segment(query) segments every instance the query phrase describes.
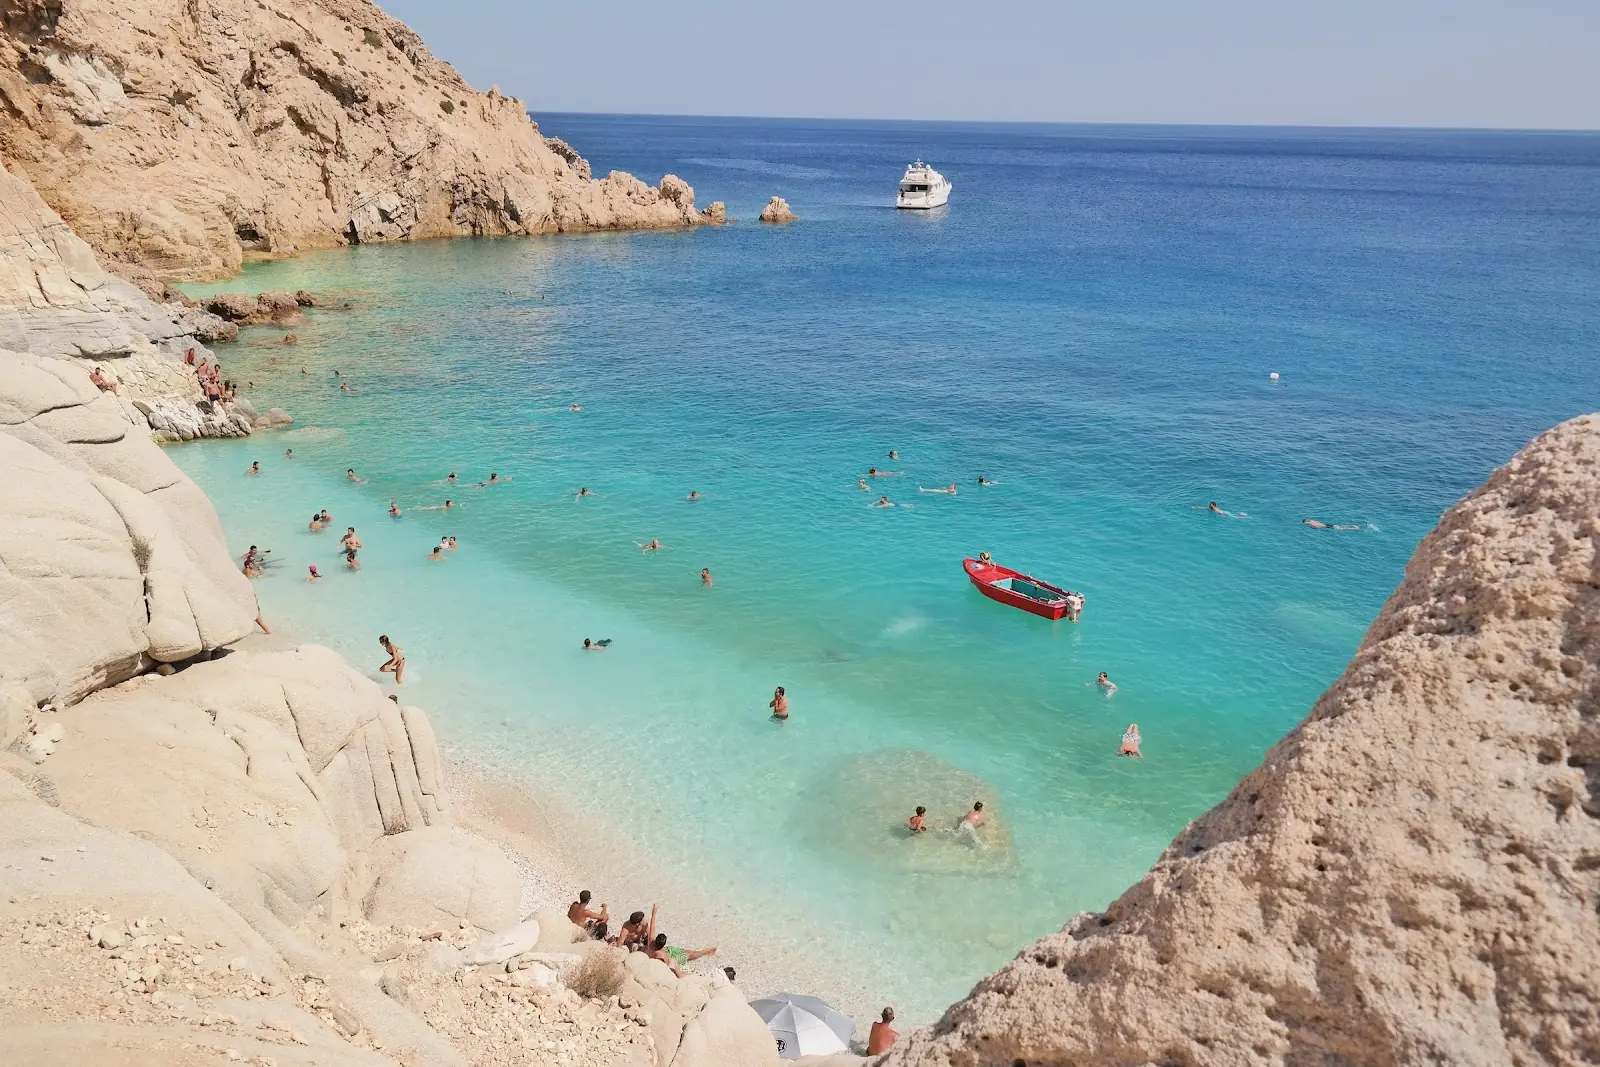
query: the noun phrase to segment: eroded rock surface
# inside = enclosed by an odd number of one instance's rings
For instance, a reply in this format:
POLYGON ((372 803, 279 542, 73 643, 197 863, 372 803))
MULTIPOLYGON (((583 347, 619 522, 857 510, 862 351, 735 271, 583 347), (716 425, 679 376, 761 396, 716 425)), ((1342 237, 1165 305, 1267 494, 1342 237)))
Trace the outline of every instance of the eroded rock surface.
POLYGON ((1600 416, 1589 415, 1545 433, 1452 510, 1425 540, 1343 676, 1227 799, 1176 838, 1150 873, 1100 915, 1081 915, 982 982, 932 1029, 913 1034, 885 1061, 894 1067, 1051 1065, 1520 1064, 1593 1064, 1600 1040, 1600 416))
POLYGON ((669 174, 657 189, 623 173, 592 179, 588 162, 561 140, 544 138, 518 99, 474 91, 449 65, 435 58, 414 32, 365 0, 265 0, 243 4, 201 0, 22 0, 8 8, 0 52, 0 142, 9 166, 26 175, 77 232, 107 259, 143 266, 164 278, 210 278, 235 271, 246 252, 275 253, 350 243, 442 236, 681 226, 701 223, 689 186, 669 174))
POLYGON ((759 221, 767 223, 784 223, 797 220, 798 216, 794 214, 786 200, 782 197, 773 195, 759 214, 759 221))

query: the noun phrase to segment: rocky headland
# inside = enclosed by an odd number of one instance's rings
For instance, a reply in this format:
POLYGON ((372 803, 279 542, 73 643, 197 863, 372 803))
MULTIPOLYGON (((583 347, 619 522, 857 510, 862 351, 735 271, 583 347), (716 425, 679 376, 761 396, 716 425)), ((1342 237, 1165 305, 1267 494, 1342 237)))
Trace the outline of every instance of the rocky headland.
POLYGON ((28 179, 43 197, 108 264, 159 297, 161 280, 215 278, 233 273, 247 254, 278 255, 345 244, 458 235, 516 235, 624 228, 666 228, 721 221, 720 205, 697 212, 693 188, 671 174, 653 186, 620 171, 594 179, 587 161, 562 140, 544 137, 521 101, 494 90, 477 92, 448 64, 434 57, 415 33, 365 0, 258 0, 240 4, 203 0, 13 0, 0 11, 0 149, 9 168, 28 179))

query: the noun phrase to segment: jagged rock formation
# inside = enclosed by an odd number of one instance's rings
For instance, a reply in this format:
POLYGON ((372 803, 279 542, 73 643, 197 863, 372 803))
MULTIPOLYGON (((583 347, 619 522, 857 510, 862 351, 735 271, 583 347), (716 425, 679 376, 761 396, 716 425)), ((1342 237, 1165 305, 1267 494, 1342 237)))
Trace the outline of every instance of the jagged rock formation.
POLYGON ((797 220, 798 216, 794 214, 784 198, 774 195, 759 214, 759 221, 769 223, 784 223, 797 220))
POLYGON ((208 278, 235 271, 246 252, 276 253, 348 243, 427 237, 693 225, 702 222, 687 184, 669 174, 656 189, 620 171, 594 181, 588 163, 563 141, 543 137, 520 102, 492 90, 478 94, 448 65, 432 56, 415 33, 366 0, 261 0, 243 5, 215 0, 13 0, 2 9, 5 33, 0 43, 0 151, 102 256, 170 278, 208 278))
POLYGON ((890 1067, 1172 1064, 1199 1067, 1308 1064, 1592 1064, 1600 1043, 1600 416, 1590 414, 1545 433, 1452 510, 1425 540, 1343 676, 1227 799, 1176 837, 1151 872, 1100 915, 1080 915, 1063 931, 1039 941, 886 1059, 890 1067))

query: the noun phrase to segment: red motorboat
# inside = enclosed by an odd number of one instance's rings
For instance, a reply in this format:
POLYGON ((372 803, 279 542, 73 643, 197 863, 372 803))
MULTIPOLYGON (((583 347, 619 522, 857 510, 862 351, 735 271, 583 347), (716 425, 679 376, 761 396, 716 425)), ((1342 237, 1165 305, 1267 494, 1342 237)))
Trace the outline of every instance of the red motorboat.
POLYGON ((964 568, 969 578, 981 593, 992 600, 1053 620, 1069 616, 1075 610, 1081 612, 1083 600, 1081 595, 987 560, 966 558, 964 568))

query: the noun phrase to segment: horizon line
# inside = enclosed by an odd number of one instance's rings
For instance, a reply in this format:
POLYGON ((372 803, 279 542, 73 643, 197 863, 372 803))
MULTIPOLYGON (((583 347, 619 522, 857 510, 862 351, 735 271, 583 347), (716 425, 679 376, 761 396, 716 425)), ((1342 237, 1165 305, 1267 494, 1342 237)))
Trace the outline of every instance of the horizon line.
POLYGON ((686 113, 535 109, 523 103, 530 115, 603 117, 669 119, 753 120, 773 122, 796 122, 911 123, 933 125, 1049 126, 1207 130, 1212 129, 1322 131, 1367 131, 1441 133, 1563 134, 1600 135, 1600 127, 1502 127, 1498 126, 1310 123, 1304 124, 1251 122, 1175 122, 1086 120, 931 118, 769 115, 721 113, 686 113))

